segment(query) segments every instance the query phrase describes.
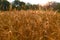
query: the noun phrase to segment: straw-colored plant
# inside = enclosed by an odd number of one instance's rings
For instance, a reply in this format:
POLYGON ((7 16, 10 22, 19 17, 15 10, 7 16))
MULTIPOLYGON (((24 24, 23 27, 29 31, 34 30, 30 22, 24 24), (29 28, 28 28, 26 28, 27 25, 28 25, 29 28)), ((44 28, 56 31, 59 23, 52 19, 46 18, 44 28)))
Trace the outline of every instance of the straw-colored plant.
POLYGON ((23 11, 25 10, 18 11, 14 10, 16 11, 8 11, 0 12, 0 40, 60 40, 60 14, 51 10, 52 11, 48 11, 36 10, 35 11, 31 10, 23 11))

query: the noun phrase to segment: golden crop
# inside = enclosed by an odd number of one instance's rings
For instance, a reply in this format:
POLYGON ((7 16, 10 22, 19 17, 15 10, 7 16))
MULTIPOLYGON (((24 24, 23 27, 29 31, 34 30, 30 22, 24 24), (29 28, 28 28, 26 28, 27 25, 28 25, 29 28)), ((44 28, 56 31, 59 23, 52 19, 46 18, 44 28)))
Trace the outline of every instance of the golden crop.
POLYGON ((25 10, 18 11, 14 10, 16 11, 3 11, 5 12, 1 11, 0 12, 0 40, 60 40, 60 14, 58 12, 50 10, 51 11, 46 10, 48 11, 37 10, 33 11, 34 10, 29 10, 23 11, 25 10))

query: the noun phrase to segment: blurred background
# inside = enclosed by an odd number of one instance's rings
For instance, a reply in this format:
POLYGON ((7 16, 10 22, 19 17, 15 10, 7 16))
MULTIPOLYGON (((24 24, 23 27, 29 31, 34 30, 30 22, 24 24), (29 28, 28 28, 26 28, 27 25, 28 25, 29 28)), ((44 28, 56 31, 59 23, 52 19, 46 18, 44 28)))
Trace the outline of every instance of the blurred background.
POLYGON ((7 10, 22 10, 20 9, 25 10, 41 10, 39 9, 45 10, 49 9, 56 10, 60 11, 60 0, 0 0, 0 10, 6 11, 7 10))

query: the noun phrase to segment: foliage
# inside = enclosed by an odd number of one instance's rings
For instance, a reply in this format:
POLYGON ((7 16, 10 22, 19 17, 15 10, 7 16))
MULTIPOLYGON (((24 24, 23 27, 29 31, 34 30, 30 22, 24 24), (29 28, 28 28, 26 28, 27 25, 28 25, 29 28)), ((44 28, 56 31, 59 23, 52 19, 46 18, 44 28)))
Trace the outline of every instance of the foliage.
POLYGON ((60 3, 54 3, 56 4, 52 4, 54 5, 53 8, 55 10, 56 10, 60 11, 60 3))
POLYGON ((30 10, 34 9, 38 9, 37 5, 33 5, 28 3, 27 4, 24 2, 22 2, 18 0, 16 0, 11 3, 10 3, 6 0, 2 1, 0 1, 0 9, 3 10, 9 10, 11 4, 12 8, 11 10, 15 9, 18 10, 22 10, 20 9, 27 10, 32 9, 30 10))
POLYGON ((11 3, 10 3, 6 0, 2 0, 4 1, 0 0, 0 10, 4 11, 9 10, 10 10, 10 7, 11 7, 11 10, 16 10, 14 9, 19 10, 39 10, 40 6, 42 10, 46 10, 53 9, 55 11, 56 10, 60 11, 60 3, 56 2, 52 2, 46 3, 49 5, 42 6, 34 4, 27 3, 27 4, 24 2, 17 0, 16 0, 11 3), (10 6, 10 5, 11 5, 11 6, 10 6))

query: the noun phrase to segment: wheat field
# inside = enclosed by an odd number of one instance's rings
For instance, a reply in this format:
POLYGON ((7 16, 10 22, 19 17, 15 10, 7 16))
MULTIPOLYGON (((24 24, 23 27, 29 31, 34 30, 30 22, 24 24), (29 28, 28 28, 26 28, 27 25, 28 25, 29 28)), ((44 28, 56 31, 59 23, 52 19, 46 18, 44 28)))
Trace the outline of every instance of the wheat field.
POLYGON ((15 11, 0 11, 0 40, 60 40, 60 13, 56 12, 58 11, 48 10, 50 11, 46 10, 48 11, 38 10, 33 10, 35 11, 31 10, 27 10, 25 11, 23 10, 19 11, 13 10, 15 11))

